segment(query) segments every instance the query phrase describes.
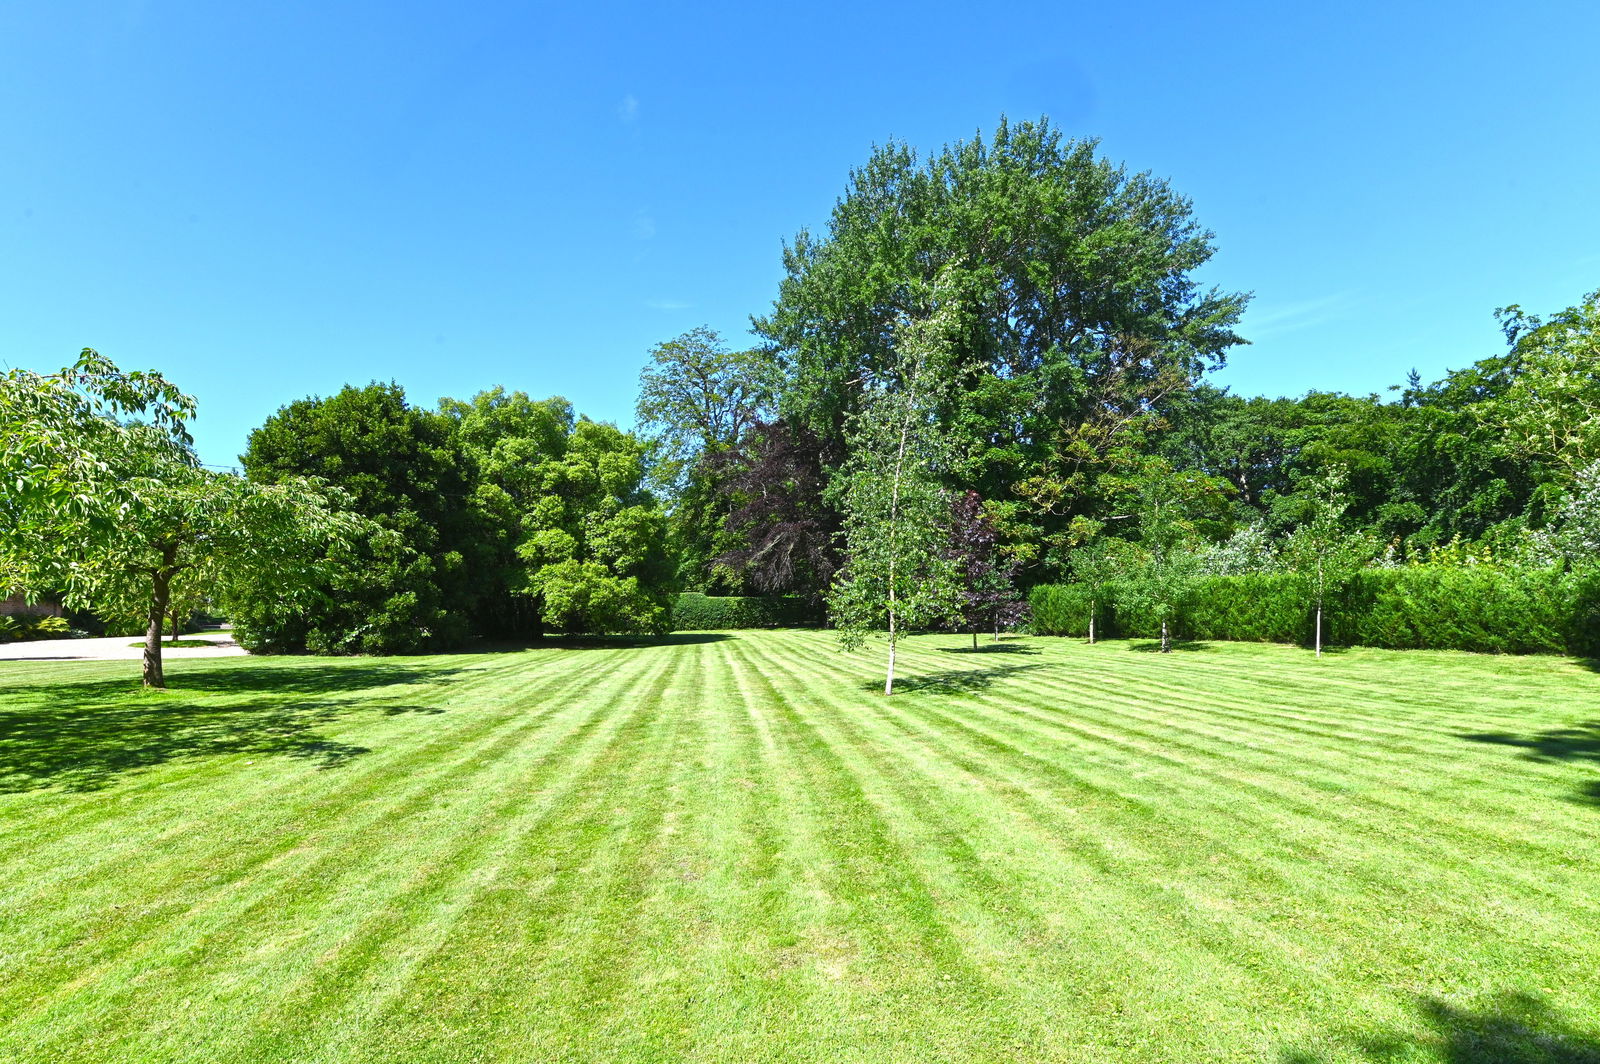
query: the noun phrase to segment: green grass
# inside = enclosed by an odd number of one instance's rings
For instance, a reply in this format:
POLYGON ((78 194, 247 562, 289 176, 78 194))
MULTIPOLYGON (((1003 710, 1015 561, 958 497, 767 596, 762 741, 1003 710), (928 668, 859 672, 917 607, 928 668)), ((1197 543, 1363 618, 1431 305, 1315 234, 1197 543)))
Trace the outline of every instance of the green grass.
POLYGON ((845 655, 821 632, 681 637, 667 644, 405 659, 174 659, 166 695, 136 691, 136 662, 0 665, 0 1061, 81 1061, 829 1061, 1600 1061, 1600 676, 1575 661, 1353 650, 1323 659, 1282 646, 1216 645, 1158 655, 1129 644, 1025 639, 973 654, 959 637, 920 637, 905 647, 905 692, 884 700, 877 654, 845 655))
MULTIPOLYGON (((163 638, 160 644, 163 648, 174 648, 181 649, 213 647, 217 645, 215 641, 204 639, 184 639, 174 640, 163 638)), ((147 646, 147 640, 141 639, 129 643, 128 646, 136 648, 143 648, 147 646)))

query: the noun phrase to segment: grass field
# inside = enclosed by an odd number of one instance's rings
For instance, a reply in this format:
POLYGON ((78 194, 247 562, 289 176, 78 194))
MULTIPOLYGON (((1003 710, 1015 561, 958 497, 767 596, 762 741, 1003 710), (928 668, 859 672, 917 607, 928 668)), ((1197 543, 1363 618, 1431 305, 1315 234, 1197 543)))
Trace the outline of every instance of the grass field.
POLYGON ((1323 659, 1283 646, 1212 645, 1158 656, 1132 644, 1020 639, 973 654, 959 637, 919 637, 904 647, 905 691, 884 700, 877 654, 845 655, 821 632, 686 636, 664 644, 397 659, 225 659, 170 663, 170 694, 139 693, 133 662, 0 664, 0 1061, 30 1061, 829 1061, 1489 1061, 1600 1063, 1600 673, 1564 660, 1351 650, 1323 659))

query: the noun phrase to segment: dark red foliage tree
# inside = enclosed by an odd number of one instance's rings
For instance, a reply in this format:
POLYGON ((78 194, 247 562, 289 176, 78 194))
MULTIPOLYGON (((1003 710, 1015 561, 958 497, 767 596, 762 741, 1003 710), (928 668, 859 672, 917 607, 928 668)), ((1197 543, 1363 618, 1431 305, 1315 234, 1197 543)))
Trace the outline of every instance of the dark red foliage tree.
POLYGON ((997 640, 1002 629, 1013 627, 1027 616, 1028 606, 1015 581, 1019 563, 1006 555, 1000 547, 998 531, 984 510, 983 500, 976 492, 969 491, 952 497, 949 536, 948 557, 956 564, 962 583, 962 620, 972 632, 975 649, 979 630, 992 631, 997 640))
POLYGON ((718 457, 723 490, 736 500, 726 525, 742 545, 721 555, 716 561, 740 573, 748 587, 760 593, 785 593, 821 596, 840 564, 836 539, 841 526, 838 512, 826 500, 827 470, 841 460, 817 433, 803 426, 778 420, 757 425, 738 449, 718 457))

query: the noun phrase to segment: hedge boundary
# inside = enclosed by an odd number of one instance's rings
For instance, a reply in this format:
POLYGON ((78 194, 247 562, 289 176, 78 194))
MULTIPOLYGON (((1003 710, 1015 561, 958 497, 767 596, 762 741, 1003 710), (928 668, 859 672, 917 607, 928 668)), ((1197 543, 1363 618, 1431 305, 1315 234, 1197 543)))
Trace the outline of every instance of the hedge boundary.
MULTIPOLYGON (((1325 597, 1324 644, 1399 649, 1443 649, 1516 654, 1541 653, 1600 656, 1600 573, 1578 575, 1557 569, 1505 570, 1421 566, 1407 568, 1367 570, 1334 589, 1325 597)), ((1178 639, 1273 642, 1311 645, 1315 609, 1300 580, 1290 573, 1206 577, 1193 582, 1177 605, 1172 631, 1178 639)), ((1086 636, 1090 596, 1084 584, 1042 585, 1031 592, 1032 630, 1036 634, 1086 636)), ((1139 605, 1127 582, 1108 584, 1096 608, 1098 636, 1154 639, 1160 623, 1139 605)))
POLYGON ((803 596, 710 596, 699 593, 683 593, 678 595, 672 610, 672 631, 704 631, 787 628, 818 628, 824 625, 825 616, 821 604, 803 596))

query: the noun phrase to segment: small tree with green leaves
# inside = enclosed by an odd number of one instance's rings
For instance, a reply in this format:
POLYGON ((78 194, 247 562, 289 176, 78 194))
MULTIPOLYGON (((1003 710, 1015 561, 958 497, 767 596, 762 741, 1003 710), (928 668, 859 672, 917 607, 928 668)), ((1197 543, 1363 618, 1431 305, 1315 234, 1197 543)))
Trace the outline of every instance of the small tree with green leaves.
POLYGON ((1138 521, 1141 560, 1128 570, 1129 586, 1137 605, 1158 621, 1161 653, 1171 652, 1171 629, 1184 598, 1199 570, 1199 545, 1204 541, 1200 529, 1224 495, 1224 486, 1214 478, 1199 474, 1173 471, 1165 462, 1149 462, 1131 481, 1134 511, 1138 521))
POLYGON ((960 613, 962 584, 948 550, 949 500, 937 477, 949 457, 935 417, 939 401, 952 377, 952 341, 961 324, 960 302, 945 284, 933 312, 925 319, 901 321, 895 372, 878 375, 866 383, 860 408, 849 422, 849 456, 834 485, 844 514, 845 563, 829 593, 829 611, 847 650, 861 646, 870 630, 886 631, 888 647, 884 694, 893 695, 897 643, 908 629, 937 623, 960 613))
POLYGON ((1104 536, 1098 536, 1071 553, 1068 558, 1073 578, 1087 590, 1089 595, 1088 641, 1092 646, 1096 641, 1098 607, 1105 600, 1112 582, 1128 573, 1134 566, 1131 545, 1124 541, 1104 536))
POLYGON ((1375 545, 1368 537, 1349 533, 1343 525, 1350 502, 1345 490, 1346 475, 1342 468, 1335 467, 1308 480, 1297 496, 1303 519, 1285 543, 1282 559, 1288 571, 1295 575, 1314 610, 1314 646, 1317 657, 1322 655, 1325 605, 1327 597, 1370 561, 1375 552, 1375 545))

